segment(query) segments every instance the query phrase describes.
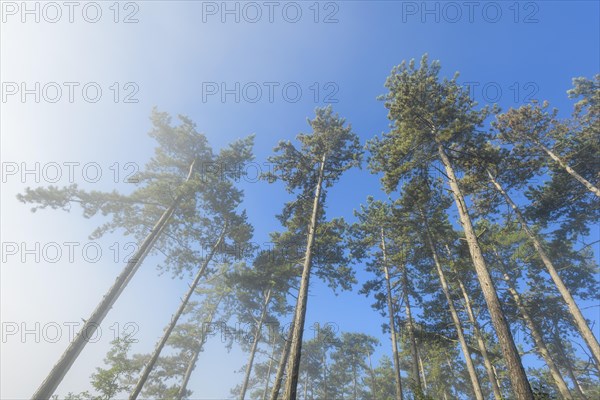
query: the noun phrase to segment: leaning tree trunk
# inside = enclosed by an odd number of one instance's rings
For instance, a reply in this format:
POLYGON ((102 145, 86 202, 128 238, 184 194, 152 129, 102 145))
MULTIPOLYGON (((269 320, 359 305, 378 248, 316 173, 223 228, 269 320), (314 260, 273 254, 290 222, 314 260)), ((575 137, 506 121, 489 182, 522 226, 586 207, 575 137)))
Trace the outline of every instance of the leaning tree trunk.
POLYGON ((296 400, 298 383, 302 342, 306 312, 310 275, 313 254, 312 249, 314 244, 317 225, 317 219, 325 167, 326 155, 323 154, 320 165, 313 204, 311 219, 308 232, 307 243, 299 292, 295 311, 292 340, 291 345, 288 370, 289 374, 286 384, 285 396, 286 400, 296 400))
POLYGON ((289 357, 293 335, 293 320, 290 329, 286 341, 279 360, 277 371, 273 386, 271 391, 270 400, 278 400, 284 374, 286 369, 287 361, 289 357))
POLYGON ((438 152, 445 169, 454 199, 456 203, 461 223, 463 227, 471 256, 480 285, 499 341, 509 374, 513 391, 517 400, 533 400, 533 394, 511 332, 500 303, 499 299, 476 236, 464 197, 458 184, 453 167, 441 143, 438 143, 438 152))
POLYGON ((573 398, 557 366, 551 356, 549 350, 537 325, 529 313, 526 306, 523 302, 504 266, 501 260, 498 260, 500 265, 503 270, 503 277, 508 286, 508 289, 518 309, 530 331, 532 337, 535 343, 535 347, 537 351, 542 357, 550 370, 551 375, 563 399, 572 400, 573 398))
POLYGON ((268 289, 267 293, 265 294, 265 298, 260 317, 255 333, 253 343, 250 351, 250 355, 246 369, 245 376, 240 396, 240 400, 244 400, 248 386, 253 365, 255 354, 257 350, 263 324, 266 317, 267 312, 269 303, 271 298, 271 289, 268 289))
POLYGON ((402 265, 403 296, 405 304, 405 310, 407 318, 407 327, 411 350, 412 361, 411 366, 413 378, 414 391, 415 391, 422 395, 423 391, 418 364, 418 350, 414 330, 414 326, 408 292, 408 281, 406 265, 402 265))
POLYGON ((503 196, 506 202, 514 211, 521 226, 533 244, 539 256, 544 264, 557 288, 563 298, 578 329, 595 359, 596 367, 600 369, 600 346, 579 308, 544 249, 536 234, 530 229, 523 215, 518 207, 491 173, 487 171, 490 181, 498 192, 503 196))
POLYGON ((424 365, 423 360, 421 355, 421 351, 419 351, 418 354, 419 363, 419 367, 423 381, 423 386, 426 392, 428 390, 428 386, 426 377, 424 365))
POLYGON ((600 188, 595 186, 587 180, 580 175, 574 170, 564 161, 551 150, 544 145, 538 141, 534 141, 535 144, 545 152, 547 153, 550 158, 559 164, 561 168, 562 168, 575 179, 586 187, 586 188, 600 198, 600 188))
MULTIPOLYGON (((191 377, 192 372, 195 368, 199 355, 207 339, 207 333, 202 329, 202 334, 198 348, 194 350, 190 358, 179 389, 176 398, 178 400, 182 400, 184 397, 187 390, 187 386, 191 377)), ((217 311, 220 303, 226 295, 221 295, 213 307, 206 322, 211 326, 213 318, 217 311)))
POLYGON ((271 354, 269 358, 268 368, 266 373, 265 386, 264 390, 263 391, 262 400, 267 400, 268 392, 270 381, 272 366, 275 354, 275 343, 276 335, 273 334, 273 340, 271 344, 272 348, 271 350, 271 354))
POLYGON ((193 281, 172 318, 169 324, 165 329, 163 334, 156 346, 139 379, 130 395, 129 400, 135 400, 137 398, 156 363, 162 350, 166 344, 181 315, 182 315, 189 301, 205 272, 207 267, 223 240, 227 229, 227 225, 226 223, 220 235, 198 271, 193 281))
POLYGON ((468 345, 466 341, 461 323, 452 299, 445 275, 441 265, 432 235, 429 229, 429 225, 426 217, 423 211, 420 212, 423 219, 425 235, 431 252, 443 292, 446 298, 452 319, 456 329, 459 341, 466 363, 467 368, 475 396, 477 400, 483 400, 484 398, 483 394, 471 356, 468 345))
MULTIPOLYGON (((168 224, 183 198, 185 193, 180 193, 163 213, 146 238, 118 276, 111 287, 94 310, 74 339, 69 345, 43 382, 32 396, 32 399, 41 400, 48 400, 53 394, 60 383, 90 339, 94 334, 120 295, 140 266, 168 224)), ((189 181, 193 173, 195 160, 190 166, 185 182, 189 181)))
POLYGON ((396 400, 403 400, 402 386, 401 382, 400 365, 397 336, 395 321, 395 313, 393 305, 391 286, 389 271, 387 264, 387 255, 384 231, 381 227, 381 244, 383 259, 383 267, 386 285, 386 292, 390 329, 390 338, 392 346, 394 368, 394 372, 396 395, 396 400))
MULTIPOLYGON (((484 364, 493 393, 496 400, 502 400, 502 394, 499 387, 496 375, 487 350, 477 319, 475 317, 472 307, 470 296, 469 296, 465 286, 459 277, 457 271, 453 268, 454 272, 456 275, 456 280, 462 293, 465 304, 465 308, 470 322, 473 328, 473 332, 478 344, 484 363, 484 364)), ((452 255, 449 248, 446 244, 446 249, 449 255, 452 255)))
POLYGON ((561 364, 566 368, 567 374, 572 382, 576 392, 577 392, 579 398, 583 400, 587 400, 588 398, 585 393, 578 380, 573 369, 571 361, 564 352, 563 348, 563 344, 558 334, 554 331, 552 335, 555 346, 561 360, 561 364))

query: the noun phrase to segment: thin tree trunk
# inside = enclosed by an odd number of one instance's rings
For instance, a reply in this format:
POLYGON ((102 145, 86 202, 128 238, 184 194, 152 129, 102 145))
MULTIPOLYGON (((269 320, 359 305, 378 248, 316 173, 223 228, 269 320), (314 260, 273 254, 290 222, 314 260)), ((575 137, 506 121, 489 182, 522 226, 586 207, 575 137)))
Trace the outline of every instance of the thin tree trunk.
POLYGON ((421 351, 418 352, 419 366, 423 382, 423 386, 425 391, 429 390, 428 389, 424 365, 421 354, 421 351))
POLYGON ((328 397, 328 392, 327 371, 327 350, 324 346, 323 351, 323 364, 322 362, 323 370, 323 388, 324 398, 327 399, 328 397))
POLYGON ((196 289, 196 288, 204 274, 206 269, 224 238, 228 224, 225 224, 217 240, 198 271, 193 281, 172 318, 169 324, 165 329, 161 338, 157 344, 149 360, 146 364, 142 373, 135 387, 131 393, 129 399, 134 400, 138 397, 155 364, 159 357, 162 350, 166 344, 181 315, 182 315, 189 301, 196 289))
POLYGON ((425 213, 421 210, 421 215, 423 219, 424 229, 429 247, 432 254, 442 289, 447 301, 451 316, 456 329, 459 341, 466 363, 467 368, 473 388, 476 399, 480 400, 484 400, 483 394, 465 337, 461 323, 452 299, 445 275, 441 265, 429 226, 425 213))
MULTIPOLYGON (((207 339, 207 333, 202 329, 202 336, 198 347, 193 353, 189 361, 179 389, 176 398, 178 400, 182 400, 185 394, 192 373, 195 368, 199 355, 202 350, 205 343, 207 339)), ((221 295, 215 304, 209 315, 208 324, 211 324, 214 317, 218 309, 220 303, 225 296, 226 295, 221 295)))
POLYGON ((592 184, 587 180, 580 175, 574 170, 565 162, 551 150, 549 149, 539 141, 535 141, 536 145, 540 147, 543 151, 547 153, 550 158, 556 162, 569 174, 579 182, 585 186, 586 188, 600 198, 600 189, 592 184))
POLYGON ((272 347, 271 355, 269 359, 268 369, 267 370, 265 387, 263 393, 262 400, 267 400, 268 393, 273 362, 275 354, 275 344, 276 336, 277 335, 273 334, 272 347))
POLYGON ((283 376, 285 372, 287 363, 289 356, 293 334, 293 321, 284 346, 282 351, 277 371, 272 390, 271 391, 270 400, 276 400, 279 398, 279 394, 282 384, 283 376))
POLYGON ((543 358, 549 368, 555 384, 560 392, 563 399, 572 400, 573 398, 557 366, 552 358, 541 333, 539 330, 537 325, 531 317, 527 308, 523 303, 513 283, 504 266, 500 261, 499 263, 503 271, 503 277, 508 286, 508 289, 519 311, 527 325, 534 340, 536 350, 543 358))
POLYGON ((305 254, 303 270, 294 318, 293 333, 290 352, 289 363, 289 375, 286 384, 286 400, 296 400, 297 396, 298 373, 299 372, 302 342, 306 311, 308 295, 311 266, 312 266, 312 249, 314 244, 317 225, 318 212, 324 174, 326 156, 324 153, 319 168, 318 178, 316 186, 311 219, 308 232, 306 253, 305 254))
POLYGON ((463 227, 471 256, 490 315, 499 341, 509 374, 513 391, 517 400, 533 400, 533 394, 519 354, 500 303, 499 299, 476 236, 464 197, 459 186, 451 163, 441 143, 438 143, 438 152, 448 176, 448 181, 456 203, 461 223, 463 227))
POLYGON ((371 390, 372 400, 376 400, 374 396, 375 396, 376 388, 376 381, 371 358, 371 354, 372 353, 368 352, 369 370, 370 377, 371 383, 371 390))
POLYGON ((539 256, 544 264, 557 288, 563 298, 576 325, 582 337, 585 341, 595 360, 596 367, 600 369, 600 345, 588 325, 581 311, 557 271, 544 249, 536 234, 530 229, 525 219, 520 210, 503 188, 491 173, 487 171, 490 181, 498 192, 503 196, 506 202, 514 211, 521 226, 533 244, 539 256))
POLYGON ((308 386, 308 369, 305 373, 304 391, 304 400, 307 400, 308 386))
POLYGON ((402 385, 400 371, 400 362, 399 357, 397 335, 395 323, 395 312, 392 299, 392 295, 389 271, 387 264, 387 255, 384 231, 381 227, 381 245, 383 257, 383 266, 386 285, 386 292, 390 329, 390 337, 392 346, 394 369, 395 373, 394 373, 396 393, 396 400, 403 400, 402 385))
POLYGON ((563 365, 567 371, 569 378, 572 382, 576 392, 581 399, 586 400, 588 399, 575 374, 573 370, 572 365, 570 360, 564 352, 563 347, 562 341, 555 331, 552 336, 553 336, 554 343, 558 352, 563 365))
MULTIPOLYGON (((90 339, 94 334, 126 286, 138 269, 166 227, 182 200, 184 193, 180 193, 175 199, 171 205, 166 209, 134 255, 128 262, 111 287, 94 310, 74 339, 68 346, 48 375, 31 397, 36 400, 48 400, 54 393, 60 383, 90 339)), ((192 175, 195 164, 195 160, 190 166, 185 182, 188 182, 192 175)))
MULTIPOLYGON (((470 298, 465 286, 462 281, 458 276, 457 271, 453 268, 456 275, 456 280, 461 290, 463 296, 468 317, 473 329, 474 337, 475 335, 484 363, 484 364, 493 393, 496 400, 502 400, 502 395, 498 385, 497 378, 494 372, 494 368, 492 364, 478 323, 473 311, 470 298)), ((446 245, 447 253, 451 255, 450 248, 446 245)))
POLYGON ((418 365, 418 350, 414 331, 414 327, 408 291, 408 278, 406 265, 402 265, 403 296, 405 304, 405 310, 407 318, 407 325, 411 350, 412 361, 411 366, 413 383, 414 387, 413 390, 417 391, 422 394, 423 390, 418 365))
POLYGON ((356 363, 355 360, 354 356, 352 357, 353 361, 352 365, 353 373, 353 398, 354 400, 358 400, 357 383, 356 363))
POLYGON ((268 307, 271 297, 271 289, 268 289, 266 294, 259 321, 256 329, 248 363, 245 374, 245 376, 240 396, 240 400, 244 400, 248 386, 252 369, 256 351, 257 350, 262 328, 267 312, 268 307))

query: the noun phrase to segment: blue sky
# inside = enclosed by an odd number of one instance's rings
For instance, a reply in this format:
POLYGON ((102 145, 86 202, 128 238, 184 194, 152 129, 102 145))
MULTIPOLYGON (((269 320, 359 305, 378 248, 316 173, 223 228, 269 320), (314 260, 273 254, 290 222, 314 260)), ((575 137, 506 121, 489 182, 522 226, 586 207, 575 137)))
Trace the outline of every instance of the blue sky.
MULTIPOLYGON (((99 163, 104 177, 97 183, 86 182, 78 169, 74 181, 95 190, 130 190, 129 184, 111 179, 111 164, 132 162, 141 165, 151 156, 154 143, 147 136, 151 107, 191 117, 216 148, 250 133, 256 134, 256 162, 263 163, 279 139, 292 140, 297 133, 309 131, 306 119, 312 117, 314 108, 333 100, 334 109, 348 120, 363 142, 388 129, 385 109, 376 97, 385 92, 383 84, 393 66, 426 53, 442 62, 444 76, 460 70, 462 82, 477 82, 473 97, 482 104, 498 102, 503 109, 520 106, 530 97, 549 100, 566 118, 573 107, 566 94, 573 77, 599 73, 599 3, 593 1, 475 2, 472 15, 463 2, 354 1, 277 3, 270 23, 268 7, 257 1, 263 17, 251 24, 256 7, 230 1, 227 7, 240 7, 240 23, 235 23, 235 15, 221 15, 222 2, 178 1, 140 1, 119 13, 119 21, 133 11, 138 23, 115 23, 112 2, 97 2, 103 13, 98 23, 87 23, 81 12, 85 3, 74 11, 74 22, 69 24, 65 7, 60 21, 52 24, 53 11, 40 3, 40 23, 3 3, 2 8, 0 76, 5 96, 9 83, 43 86, 49 82, 79 82, 73 103, 66 101, 66 88, 57 104, 46 101, 50 91, 37 104, 30 94, 23 103, 18 94, 2 98, 0 123, 3 172, 8 165, 59 162, 99 163), (91 81, 102 87, 103 96, 96 104, 85 101, 79 89, 91 81), (222 101, 219 93, 212 95, 205 89, 219 87, 235 88, 239 82, 239 103, 231 93, 222 101), (123 96, 137 87, 136 103, 123 103, 123 96), (119 83, 119 102, 113 102, 113 82, 119 83), (252 104, 255 87, 262 89, 262 97, 252 104), (298 22, 292 24, 297 8, 303 12, 298 22), (303 91, 297 102, 292 102, 297 87, 303 91), (274 87, 272 102, 267 88, 274 87), (323 23, 328 16, 338 22, 323 23)), ((3 262, 1 272, 1 320, 34 329, 36 323, 75 321, 87 316, 123 265, 105 256, 97 263, 64 261, 53 264, 13 256, 3 262)), ((157 275, 149 259, 108 316, 101 342, 86 349, 58 392, 86 390, 89 375, 105 354, 112 324, 134 322, 139 325, 139 351, 150 350, 186 287, 184 282, 157 275)), ((82 241, 101 220, 83 220, 77 212, 46 211, 32 214, 14 198, 24 187, 45 184, 17 174, 6 177, 1 193, 2 242, 39 243, 82 241)), ((27 398, 63 350, 67 340, 52 343, 29 336, 23 341, 11 335, 2 345, 1 398, 27 398)), ((370 300, 351 292, 335 296, 315 278, 309 301, 309 322, 334 323, 344 331, 362 331, 381 338, 380 354, 388 353, 388 339, 379 329, 383 319, 370 308, 370 300)), ((238 349, 227 355, 220 343, 214 343, 203 356, 191 388, 205 398, 224 398, 242 375, 232 373, 245 361, 238 349)), ((255 228, 255 242, 268 241, 268 233, 279 228, 274 216, 289 198, 280 184, 247 183, 245 207, 255 228)), ((328 216, 349 218, 370 193, 381 196, 378 179, 365 168, 348 172, 328 194, 328 216)), ((129 241, 117 235, 101 242, 106 255, 111 244, 129 241)), ((586 315, 599 326, 598 308, 590 308, 586 315)))

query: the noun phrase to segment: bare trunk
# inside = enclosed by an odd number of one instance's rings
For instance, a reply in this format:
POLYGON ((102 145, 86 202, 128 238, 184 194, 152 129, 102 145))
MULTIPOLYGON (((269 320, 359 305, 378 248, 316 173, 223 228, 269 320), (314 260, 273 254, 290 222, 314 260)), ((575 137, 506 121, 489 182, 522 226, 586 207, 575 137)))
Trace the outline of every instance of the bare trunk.
POLYGON ((240 396, 240 400, 244 400, 248 386, 252 369, 253 363, 260 338, 262 328, 267 311, 271 296, 271 289, 269 289, 266 294, 260 318, 256 329, 252 346, 250 351, 250 355, 247 367, 246 368, 245 376, 240 396))
POLYGON ((369 351, 368 355, 369 367, 369 371, 371 383, 371 393, 373 397, 373 400, 375 400, 374 395, 375 397, 376 387, 376 381, 371 358, 371 354, 369 351))
POLYGON ((565 368, 569 377, 572 382, 577 393, 579 398, 584 400, 588 399, 575 374, 572 367, 571 361, 565 354, 563 349, 563 345, 562 341, 558 335, 554 332, 553 336, 556 349, 559 354, 560 358, 562 362, 561 363, 565 368))
POLYGON ((557 288, 563 298, 576 325, 582 337, 585 341, 594 358, 597 368, 600 368, 600 346, 579 308, 544 249, 536 234, 530 229, 525 219, 520 210, 505 191, 492 174, 488 171, 490 181, 498 192, 503 196, 506 202, 513 210, 522 228, 526 233, 533 244, 539 256, 544 264, 557 288))
POLYGON ((549 368, 555 384, 561 394, 563 399, 572 400, 573 398, 557 366, 552 358, 541 333, 533 319, 531 317, 526 307, 523 303, 511 279, 503 265, 501 265, 503 269, 503 275, 504 279, 508 285, 508 289, 519 311, 527 325, 534 340, 536 349, 545 361, 549 368))
POLYGON ((405 308, 407 319, 407 328, 409 336, 412 360, 411 367, 414 390, 422 394, 423 390, 418 365, 418 350, 414 332, 414 327, 410 303, 410 299, 408 293, 408 279, 406 265, 402 265, 403 296, 405 304, 405 308))
POLYGON ((498 296, 478 242, 468 211, 463 194, 460 189, 451 163, 445 152, 442 144, 438 144, 438 152, 447 173, 450 187, 453 194, 469 248, 470 253, 491 318, 499 341, 509 374, 513 391, 517 400, 533 400, 533 394, 520 357, 500 303, 498 296))
MULTIPOLYGON (((475 335, 484 363, 484 364, 493 393, 496 400, 502 400, 502 396, 492 364, 478 323, 476 319, 472 308, 471 301, 465 286, 456 273, 457 277, 456 279, 463 296, 468 317, 473 329, 474 337, 475 335)), ((449 247, 446 244, 446 248, 449 254, 451 254, 449 247)), ((455 274, 456 270, 454 270, 455 274)))
MULTIPOLYGON (((198 347, 192 354, 188 363, 184 376, 183 375, 182 383, 178 391, 176 398, 178 400, 182 400, 187 390, 187 386, 191 377, 192 372, 195 368, 199 355, 202 350, 205 343, 207 339, 207 334, 203 329, 201 339, 198 347)), ((222 295, 214 305, 212 310, 209 315, 208 324, 212 323, 213 318, 217 311, 220 303, 225 295, 222 295)))
POLYGON ((293 321, 288 335, 286 342, 282 351, 277 371, 272 390, 271 391, 270 400, 276 400, 279 398, 279 394, 282 384, 283 376, 285 372, 291 346, 293 335, 293 321))
POLYGON ((600 198, 600 189, 592 184, 580 175, 575 171, 565 162, 552 151, 540 142, 536 141, 534 142, 556 162, 569 174, 579 182, 585 186, 586 188, 600 198))
MULTIPOLYGON (((36 391, 31 398, 37 400, 48 400, 54 393, 60 383, 90 339, 94 334, 128 283, 139 268, 146 256, 151 250, 172 217, 183 198, 183 192, 175 198, 169 208, 165 210, 157 222, 131 259, 130 259, 109 290, 104 296, 73 340, 36 391)), ((190 166, 186 182, 191 178, 195 164, 195 160, 190 166)))
POLYGON ((428 389, 424 365, 422 358, 420 350, 419 352, 419 366, 421 374, 423 381, 423 385, 426 392, 428 389))
POLYGON ((182 315, 188 303, 205 272, 207 267, 223 240, 227 229, 227 224, 226 224, 217 240, 198 271, 193 281, 181 302, 176 312, 171 319, 170 323, 165 329, 163 334, 156 346, 149 360, 146 364, 142 373, 135 387, 131 393, 129 399, 134 400, 138 397, 155 364, 159 357, 162 350, 166 344, 181 315, 182 315))
POLYGON ((266 375, 266 380, 265 387, 263 393, 262 400, 267 400, 268 393, 273 362, 275 354, 275 344, 276 336, 277 335, 273 334, 273 339, 271 344, 272 346, 271 357, 270 355, 268 367, 266 375))
POLYGON ((472 361, 470 353, 459 317, 453 302, 444 272, 442 268, 429 226, 427 219, 423 211, 420 212, 423 219, 425 233, 434 261, 442 289, 447 301, 451 316, 456 329, 459 341, 463 354, 476 399, 483 400, 484 398, 474 365, 472 361))
POLYGON ((324 153, 321 161, 319 171, 313 204, 311 219, 308 232, 306 253, 305 254, 303 270, 294 318, 293 333, 291 345, 288 370, 289 374, 286 384, 286 400, 296 400, 297 396, 297 389, 303 334, 307 303, 309 286, 310 274, 312 263, 312 249, 314 244, 320 198, 322 187, 326 157, 324 153))
POLYGON ((401 382, 400 365, 397 336, 395 321, 395 312, 393 304, 390 277, 387 262, 387 255, 384 232, 383 227, 381 230, 381 245, 383 256, 383 266, 386 284, 386 292, 390 329, 390 337, 392 346, 394 369, 394 373, 396 393, 396 400, 403 400, 402 386, 401 382))

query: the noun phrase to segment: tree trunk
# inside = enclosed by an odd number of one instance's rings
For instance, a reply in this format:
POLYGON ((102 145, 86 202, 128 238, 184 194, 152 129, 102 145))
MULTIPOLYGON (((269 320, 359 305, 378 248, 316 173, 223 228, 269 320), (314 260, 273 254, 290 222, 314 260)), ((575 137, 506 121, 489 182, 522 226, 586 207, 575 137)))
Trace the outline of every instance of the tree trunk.
POLYGON ((402 265, 403 298, 405 303, 405 310, 407 318, 407 327, 411 350, 412 361, 411 366, 413 383, 414 387, 413 390, 422 394, 423 390, 418 365, 418 351, 414 331, 414 327, 408 291, 408 278, 406 265, 402 265))
POLYGON ((284 348, 283 348, 278 366, 277 373, 274 382, 270 397, 270 400, 276 400, 279 398, 279 394, 282 384, 283 376, 285 372, 288 358, 290 352, 293 335, 293 321, 286 340, 284 348))
POLYGON ((260 318, 256 329, 248 363, 245 374, 245 376, 240 396, 240 400, 244 400, 245 396, 248 386, 252 369, 253 363, 260 338, 262 328, 267 311, 271 296, 271 289, 269 289, 266 294, 260 318))
POLYGON ((498 296, 478 242, 468 211, 466 203, 457 181, 452 165, 444 150, 443 145, 438 143, 438 152, 447 174, 450 187, 453 194, 469 248, 470 253, 491 318, 499 341, 509 374, 513 391, 517 400, 533 400, 533 394, 520 357, 500 303, 498 296))
POLYGON ((552 151, 540 142, 538 141, 534 141, 538 147, 539 147, 550 156, 550 158, 556 162, 569 174, 579 182, 583 184, 586 188, 600 198, 600 189, 592 184, 587 180, 580 175, 575 171, 565 162, 552 151))
MULTIPOLYGON (((207 333, 203 330, 199 345, 197 349, 193 353, 190 358, 189 362, 182 380, 182 383, 178 391, 176 398, 178 400, 182 400, 185 394, 192 373, 195 368, 199 355, 202 350, 205 343, 207 339, 207 333)), ((218 309, 218 307, 224 296, 225 295, 221 295, 215 304, 209 315, 208 324, 211 324, 214 316, 218 309)))
POLYGON ((302 342, 306 311, 308 295, 311 266, 312 266, 312 248, 314 244, 317 225, 318 212, 324 174, 326 156, 324 153, 319 167, 319 171, 313 204, 312 214, 308 232, 307 245, 304 261, 303 270, 294 318, 293 333, 291 345, 288 370, 289 374, 286 384, 286 400, 296 400, 297 396, 298 373, 299 372, 302 342))
POLYGON ((563 347, 562 341, 558 335, 556 331, 552 334, 555 346, 563 365, 567 371, 569 377, 572 382, 576 392, 577 392, 579 398, 583 400, 587 400, 588 399, 575 374, 572 367, 571 361, 564 352, 563 347))
POLYGON ((473 388, 476 400, 484 400, 484 398, 474 365, 473 364, 467 342, 466 341, 461 323, 452 299, 444 272, 442 268, 429 226, 425 213, 421 210, 421 215, 423 219, 425 235, 431 252, 433 257, 436 268, 442 289, 447 301, 451 316, 456 329, 459 341, 466 363, 467 368, 473 388))
MULTIPOLYGON (((33 395, 31 399, 40 400, 48 400, 53 394, 89 340, 94 334, 126 286, 138 269, 164 230, 183 198, 184 193, 180 193, 175 199, 171 205, 166 209, 134 255, 128 262, 111 287, 94 310, 74 339, 69 345, 58 361, 33 395)), ((188 182, 192 175, 195 164, 195 160, 190 166, 185 182, 188 182)))
POLYGON ((262 400, 267 400, 268 393, 273 362, 275 354, 275 344, 276 336, 277 335, 273 334, 272 347, 271 355, 269 359, 268 369, 267 370, 265 387, 263 393, 262 400))
POLYGON ((181 315, 182 315, 191 297, 204 274, 206 269, 224 238, 228 224, 225 224, 218 239, 213 246, 210 253, 207 256, 180 304, 176 312, 171 319, 170 323, 165 329, 161 338, 155 347, 150 359, 146 364, 142 373, 135 387, 131 393, 129 399, 134 400, 138 397, 155 364, 159 357, 162 350, 166 344, 181 315))
POLYGON ((591 352, 595 360, 596 366, 600 370, 600 346, 589 326, 567 287, 562 280, 535 233, 530 229, 525 219, 520 210, 503 188, 497 181, 490 171, 487 171, 490 181, 498 192, 503 196, 506 202, 513 210, 522 228, 532 242, 539 256, 544 264, 557 288, 564 300, 574 321, 576 326, 591 352))
POLYGON ((383 266, 386 285, 386 292, 390 329, 390 337, 392 346, 394 369, 394 373, 396 393, 396 400, 403 400, 402 386, 401 382, 400 365, 397 336, 395 321, 395 313, 393 305, 392 296, 391 285, 389 271, 387 264, 387 255, 384 231, 381 227, 381 245, 383 257, 383 266))
POLYGON ((424 365, 422 358, 420 350, 419 353, 419 366, 421 373, 421 374, 423 381, 423 385, 426 392, 428 389, 424 365))
MULTIPOLYGON (((478 323, 476 319, 472 308, 471 301, 465 286, 462 281, 458 276, 457 271, 454 269, 456 276, 456 280, 461 290, 463 296, 468 317, 473 329, 474 337, 475 335, 484 363, 484 364, 493 393, 496 400, 502 400, 502 396, 492 364, 478 323)), ((447 253, 451 255, 450 248, 446 245, 447 253)))
POLYGON ((178 400, 182 400, 184 396, 187 389, 191 375, 195 367, 200 352, 199 349, 193 350, 193 352, 188 363, 187 367, 182 380, 182 383, 178 391, 176 399, 178 400))
POLYGON ((503 277, 508 286, 508 289, 519 311, 527 325, 534 340, 536 349, 545 361, 550 370, 550 372, 557 387, 563 399, 572 400, 573 398, 557 366, 552 358, 541 333, 538 328, 534 320, 532 319, 526 306, 522 301, 513 283, 504 266, 502 264, 503 273, 503 277))
POLYGON ((376 386, 376 381, 371 358, 371 354, 372 353, 368 352, 369 370, 370 377, 371 383, 371 390, 372 400, 375 400, 376 386))

